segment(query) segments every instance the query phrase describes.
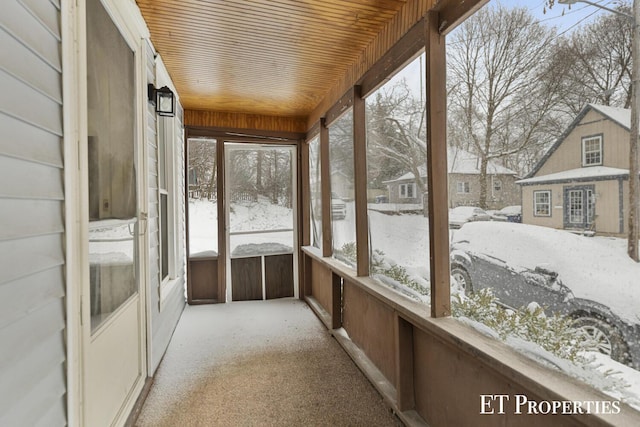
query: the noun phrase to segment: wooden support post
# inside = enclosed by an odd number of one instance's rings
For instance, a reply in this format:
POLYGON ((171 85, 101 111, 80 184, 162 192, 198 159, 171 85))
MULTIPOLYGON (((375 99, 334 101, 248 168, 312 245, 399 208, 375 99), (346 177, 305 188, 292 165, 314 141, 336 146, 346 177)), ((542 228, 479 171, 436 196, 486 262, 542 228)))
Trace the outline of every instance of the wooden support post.
POLYGON ((365 101, 361 96, 361 86, 355 86, 353 100, 353 120, 354 174, 355 200, 355 210, 357 253, 357 276, 369 276, 369 251, 368 228, 367 195, 367 166, 366 159, 367 155, 366 144, 366 130, 365 101))
POLYGON ((312 296, 312 282, 313 278, 312 271, 312 258, 303 252, 301 255, 303 262, 303 277, 300 296, 300 299, 303 299, 307 296, 312 296))
POLYGON ((397 403, 399 411, 406 411, 415 408, 414 375, 413 340, 413 325, 395 313, 395 338, 396 360, 396 387, 397 403))
POLYGON ((310 191, 309 168, 309 142, 302 141, 298 146, 299 148, 299 171, 300 183, 299 187, 298 198, 300 209, 300 219, 301 223, 300 230, 301 234, 300 239, 301 246, 308 246, 311 244, 310 217, 310 191))
POLYGON ((449 250, 448 207, 448 182, 446 124, 446 64, 445 37, 439 33, 439 16, 437 11, 429 11, 425 17, 426 63, 426 77, 427 146, 428 194, 429 214, 430 264, 431 296, 431 317, 441 317, 450 315, 450 273, 449 250))
POLYGON ((332 272, 331 305, 332 303, 331 312, 331 329, 337 329, 342 327, 342 278, 338 275, 332 272))
POLYGON ((299 228, 299 244, 297 249, 299 262, 298 287, 298 295, 300 299, 304 299, 307 287, 307 282, 310 278, 310 274, 307 270, 310 266, 306 259, 307 258, 300 248, 303 246, 309 246, 311 242, 310 212, 311 208, 309 171, 309 143, 305 141, 301 141, 298 145, 299 153, 298 171, 299 169, 298 204, 300 207, 300 213, 299 217, 301 225, 299 228))
POLYGON ((332 225, 331 190, 329 156, 329 131, 325 119, 321 119, 320 134, 321 192, 322 218, 322 254, 325 258, 331 256, 333 252, 332 245, 332 225))
POLYGON ((216 145, 217 179, 217 198, 218 230, 218 302, 226 302, 226 254, 227 252, 226 227, 225 184, 225 166, 224 141, 217 138, 216 145))

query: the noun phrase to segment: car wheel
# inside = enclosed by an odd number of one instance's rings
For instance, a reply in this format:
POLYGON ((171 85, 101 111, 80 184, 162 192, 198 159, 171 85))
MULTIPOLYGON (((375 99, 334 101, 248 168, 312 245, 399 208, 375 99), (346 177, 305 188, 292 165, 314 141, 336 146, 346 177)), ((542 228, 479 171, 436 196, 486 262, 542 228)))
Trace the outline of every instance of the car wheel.
POLYGON ((615 327, 600 318, 594 317, 579 317, 574 320, 573 325, 583 333, 591 340, 595 342, 596 348, 599 352, 611 357, 614 360, 627 365, 630 361, 629 356, 628 347, 621 334, 615 327))
POLYGON ((465 292, 465 293, 469 294, 473 293, 473 289, 471 280, 469 275, 467 271, 461 266, 457 264, 453 264, 451 270, 451 275, 454 279, 465 292))

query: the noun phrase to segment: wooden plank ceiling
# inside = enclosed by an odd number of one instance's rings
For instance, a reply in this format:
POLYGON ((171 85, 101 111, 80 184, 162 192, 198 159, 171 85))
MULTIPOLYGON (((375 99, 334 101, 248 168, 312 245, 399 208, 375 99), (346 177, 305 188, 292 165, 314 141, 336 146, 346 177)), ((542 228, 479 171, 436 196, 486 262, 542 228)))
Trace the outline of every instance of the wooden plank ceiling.
POLYGON ((405 0, 136 0, 150 31, 154 46, 161 56, 176 86, 185 109, 295 117, 307 117, 320 102, 333 85, 357 59, 361 52, 404 4, 405 0))

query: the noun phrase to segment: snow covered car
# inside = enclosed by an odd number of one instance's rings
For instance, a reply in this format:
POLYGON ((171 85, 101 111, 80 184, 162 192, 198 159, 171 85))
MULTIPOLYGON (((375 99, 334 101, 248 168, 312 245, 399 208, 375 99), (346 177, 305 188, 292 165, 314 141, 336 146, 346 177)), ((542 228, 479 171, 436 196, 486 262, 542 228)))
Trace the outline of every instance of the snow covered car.
POLYGON ((331 197, 332 217, 334 219, 344 219, 346 216, 346 203, 334 192, 331 193, 332 199, 331 197))
POLYGON ((521 309, 534 301, 544 308, 547 314, 556 313, 574 319, 574 325, 595 341, 599 351, 620 362, 640 369, 640 281, 640 267, 627 256, 623 239, 583 237, 566 231, 537 226, 504 222, 470 223, 453 233, 451 247, 451 275, 467 293, 490 287, 502 305, 521 309))
POLYGON ((504 221, 520 223, 522 220, 522 209, 520 205, 516 205, 512 206, 508 206, 492 213, 490 218, 495 221, 504 221))
POLYGON ((477 221, 489 221, 492 217, 481 208, 469 206, 460 206, 449 210, 449 228, 454 229, 460 229, 465 223, 477 221))

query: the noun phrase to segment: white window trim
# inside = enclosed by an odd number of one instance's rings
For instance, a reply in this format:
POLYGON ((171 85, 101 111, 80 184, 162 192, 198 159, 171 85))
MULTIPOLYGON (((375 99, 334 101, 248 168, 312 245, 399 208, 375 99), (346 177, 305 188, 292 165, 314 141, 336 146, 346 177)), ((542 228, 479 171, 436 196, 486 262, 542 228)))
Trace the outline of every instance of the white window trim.
MULTIPOLYGON (((593 136, 584 137, 581 139, 582 157, 582 165, 583 167, 603 165, 603 140, 602 135, 595 135, 593 136), (587 152, 585 148, 587 142, 594 141, 592 140, 597 140, 599 144, 599 150, 598 148, 599 156, 599 163, 587 163, 587 152)), ((591 151, 588 153, 593 153, 596 151, 591 151)))
POLYGON ((539 190, 533 192, 533 213, 534 217, 551 217, 551 190, 539 190), (544 193, 548 194, 548 203, 545 203, 544 204, 548 204, 548 214, 539 214, 537 209, 538 205, 542 205, 543 203, 542 203, 538 203, 536 195, 540 193, 544 193))

